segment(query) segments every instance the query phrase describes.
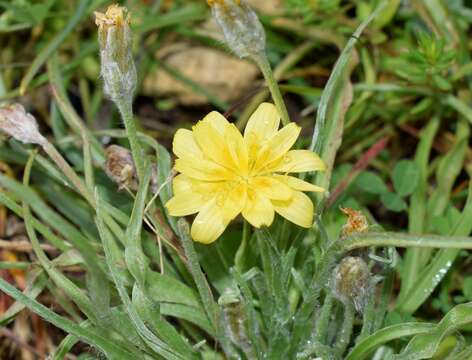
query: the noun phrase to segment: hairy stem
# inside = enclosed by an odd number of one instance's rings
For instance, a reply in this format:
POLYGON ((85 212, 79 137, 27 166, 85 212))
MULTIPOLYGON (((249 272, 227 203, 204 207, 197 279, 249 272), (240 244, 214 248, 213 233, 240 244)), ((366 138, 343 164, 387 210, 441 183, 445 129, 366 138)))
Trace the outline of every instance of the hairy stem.
POLYGON ((131 99, 117 99, 116 104, 118 108, 126 129, 127 134, 131 149, 132 154, 136 169, 138 178, 140 182, 143 180, 144 172, 144 163, 143 150, 139 142, 137 132, 136 124, 133 118, 132 104, 131 99))
POLYGON ((279 88, 276 80, 273 73, 270 65, 264 53, 259 55, 254 55, 253 59, 263 74, 273 99, 281 118, 283 125, 286 125, 290 123, 289 115, 279 88))

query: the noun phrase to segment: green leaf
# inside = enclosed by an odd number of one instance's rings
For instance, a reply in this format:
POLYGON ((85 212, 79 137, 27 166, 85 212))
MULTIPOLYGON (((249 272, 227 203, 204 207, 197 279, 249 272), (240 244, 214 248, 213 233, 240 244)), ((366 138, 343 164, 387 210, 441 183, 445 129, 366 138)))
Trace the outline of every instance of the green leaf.
POLYGON ((463 282, 462 289, 464 295, 468 300, 472 300, 472 277, 470 276, 468 277, 466 277, 463 282))
POLYGON ((170 348, 167 344, 160 339, 151 331, 150 331, 133 306, 126 288, 118 269, 118 260, 112 249, 117 244, 113 236, 105 225, 101 214, 103 210, 100 206, 100 199, 97 197, 97 204, 98 204, 96 220, 97 225, 104 248, 106 260, 109 270, 127 314, 129 318, 132 322, 136 330, 148 346, 154 351, 167 359, 180 360, 184 360, 181 356, 170 348))
MULTIPOLYGON (((187 359, 192 359, 196 357, 193 350, 187 339, 184 339, 180 333, 166 320, 160 315, 160 306, 157 306, 135 285, 132 292, 132 299, 133 305, 139 315, 151 328, 154 332, 166 342, 176 351, 182 355, 187 359)), ((165 292, 173 292, 169 289, 166 289, 165 292)), ((202 314, 204 316, 203 311, 202 314)))
POLYGON ((196 325, 214 337, 216 335, 205 313, 200 311, 196 311, 194 307, 179 304, 161 303, 161 311, 162 315, 170 316, 188 321, 196 325))
POLYGON ((43 305, 24 294, 1 278, 0 279, 0 290, 20 302, 47 321, 68 333, 73 335, 79 338, 83 341, 103 351, 110 359, 119 359, 128 360, 136 359, 136 354, 134 354, 128 349, 123 348, 115 342, 105 338, 97 332, 82 328, 77 324, 55 313, 43 305))
POLYGON ((391 211, 400 212, 406 209, 407 205, 405 201, 399 196, 395 193, 390 192, 386 192, 381 195, 381 200, 384 206, 391 211))
POLYGON ((463 326, 472 323, 472 303, 457 305, 449 312, 445 316, 435 327, 426 333, 417 335, 411 340, 403 351, 399 355, 393 356, 393 359, 398 360, 412 360, 429 359, 436 353, 442 340, 448 335, 457 331, 463 326))
POLYGON ((203 310, 195 292, 189 287, 180 281, 166 274, 162 274, 152 271, 148 271, 146 277, 146 281, 148 296, 155 302, 160 303, 164 302, 181 304, 190 306, 198 309, 203 310))
MULTIPOLYGON (((416 149, 415 159, 419 172, 419 180, 418 185, 415 190, 410 199, 410 206, 408 216, 409 221, 408 230, 411 233, 423 233, 425 228, 426 212, 426 204, 428 185, 427 181, 428 177, 429 160, 434 139, 439 128, 440 120, 436 115, 429 121, 428 125, 423 128, 420 135, 420 141, 416 149)), ((422 249, 408 249, 405 254, 404 261, 404 266, 401 276, 402 280, 400 293, 397 300, 402 303, 402 300, 414 283, 417 278, 421 268, 421 263, 420 259, 422 255, 422 249)))
POLYGON ((418 334, 424 333, 433 328, 434 324, 422 323, 402 323, 404 324, 393 325, 380 330, 366 338, 355 346, 348 355, 345 360, 360 360, 364 359, 376 349, 386 343, 390 341, 418 334))
POLYGON ((136 197, 131 217, 125 235, 126 238, 125 259, 127 267, 142 289, 144 287, 146 272, 149 267, 150 261, 145 255, 142 248, 141 233, 147 194, 152 170, 151 166, 147 166, 145 170, 144 176, 140 184, 136 197))
POLYGON ((363 190, 369 193, 376 194, 382 194, 388 192, 388 189, 385 183, 380 176, 372 172, 368 171, 363 171, 365 172, 360 173, 356 180, 356 185, 363 190))
MULTIPOLYGON (((46 286, 48 279, 43 269, 35 269, 28 272, 27 277, 27 285, 24 291, 25 296, 32 299, 36 299, 46 286)), ((0 325, 4 326, 16 317, 16 315, 22 311, 25 307, 24 303, 19 302, 15 302, 1 315, 0 320, 0 325)))
POLYGON ((420 176, 419 169, 417 165, 413 161, 409 160, 400 160, 395 167, 393 173, 393 183, 395 190, 397 194, 403 197, 412 194, 415 190, 418 185, 420 176))
MULTIPOLYGON (((460 251, 460 247, 455 249, 451 246, 450 248, 445 248, 435 253, 434 257, 427 265, 422 267, 418 279, 414 284, 401 303, 397 303, 397 308, 404 313, 413 313, 431 294, 442 279, 447 273, 460 251)), ((472 230, 472 182, 469 186, 469 192, 467 201, 461 214, 457 220, 450 235, 460 235, 469 234, 472 230)), ((444 236, 445 239, 451 239, 455 236, 444 236)), ((464 243, 464 247, 468 246, 464 243)))

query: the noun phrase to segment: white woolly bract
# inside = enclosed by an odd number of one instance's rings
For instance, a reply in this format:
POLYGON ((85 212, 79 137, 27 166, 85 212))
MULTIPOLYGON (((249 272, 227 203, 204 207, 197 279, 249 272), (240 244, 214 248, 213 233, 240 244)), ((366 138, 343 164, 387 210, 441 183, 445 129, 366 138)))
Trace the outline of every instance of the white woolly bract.
POLYGON ((219 3, 219 2, 212 4, 212 13, 216 21, 222 30, 227 44, 229 48, 242 58, 258 55, 264 52, 266 43, 265 31, 256 14, 243 0, 238 4, 233 0, 226 0, 219 3))
POLYGON ((15 104, 0 108, 0 129, 17 140, 24 143, 37 144, 43 145, 47 140, 40 134, 36 120, 31 114, 27 113, 21 104, 15 104))
POLYGON ((105 28, 99 30, 99 38, 101 65, 101 74, 104 84, 104 92, 111 100, 116 101, 120 99, 132 97, 136 87, 137 79, 137 75, 132 53, 132 47, 131 30, 126 22, 120 26, 113 26, 105 28))

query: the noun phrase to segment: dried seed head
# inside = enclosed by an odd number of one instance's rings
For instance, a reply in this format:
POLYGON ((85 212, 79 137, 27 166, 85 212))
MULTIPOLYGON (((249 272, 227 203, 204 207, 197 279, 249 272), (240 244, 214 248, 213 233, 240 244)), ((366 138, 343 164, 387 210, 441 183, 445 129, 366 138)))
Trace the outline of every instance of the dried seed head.
POLYGON ((333 277, 332 283, 333 292, 338 299, 343 302, 351 302, 358 312, 362 312, 364 308, 368 295, 370 287, 370 272, 367 265, 363 259, 359 257, 348 256, 341 260, 341 262, 336 266, 333 277))
POLYGON ((128 188, 131 190, 136 191, 138 187, 138 180, 136 170, 131 153, 128 149, 117 145, 112 145, 106 148, 106 164, 105 170, 110 179, 119 185, 119 189, 128 188))
POLYGON ((37 144, 42 145, 48 141, 40 134, 36 120, 30 113, 26 113, 24 107, 20 104, 15 104, 0 108, 0 129, 17 140, 26 143, 37 144))
MULTIPOLYGON (((106 156, 105 171, 109 178, 119 185, 120 190, 127 188, 133 191, 137 191, 139 186, 137 174, 134 162, 132 157, 132 153, 126 148, 116 145, 109 145, 106 150, 106 156)), ((150 184, 153 192, 159 191, 158 171, 156 165, 152 169, 150 184)))
POLYGON ((366 232, 369 226, 367 219, 362 212, 349 208, 342 208, 340 209, 348 218, 346 223, 342 229, 342 236, 348 236, 354 233, 359 233, 366 232))
POLYGON ((137 78, 136 70, 132 54, 132 33, 129 25, 130 21, 130 17, 126 9, 117 5, 111 5, 104 14, 99 12, 95 12, 96 22, 98 29, 98 37, 100 50, 101 64, 101 74, 103 78, 105 94, 110 97, 113 101, 119 101, 120 99, 132 97, 136 88, 137 78))
POLYGON ((236 53, 240 58, 258 56, 264 53, 266 44, 265 31, 256 14, 247 4, 244 0, 206 0, 211 8, 213 16, 223 32, 226 42, 230 49, 236 53))

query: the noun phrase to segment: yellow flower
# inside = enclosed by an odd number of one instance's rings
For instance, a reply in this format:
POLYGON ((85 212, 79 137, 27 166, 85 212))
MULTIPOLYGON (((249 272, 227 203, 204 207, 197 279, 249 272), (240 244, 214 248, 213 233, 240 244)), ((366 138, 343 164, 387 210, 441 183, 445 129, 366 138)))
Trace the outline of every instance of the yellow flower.
POLYGON ((223 232, 231 220, 241 213, 246 220, 255 227, 268 226, 272 224, 275 212, 297 225, 308 228, 312 225, 314 209, 312 201, 303 191, 323 192, 324 189, 287 174, 325 169, 325 163, 314 153, 307 150, 290 150, 298 137, 301 129, 293 122, 279 130, 280 116, 273 104, 262 103, 250 118, 243 135, 218 112, 212 112, 194 126, 192 130, 178 129, 173 141, 173 151, 177 157, 175 168, 180 174, 173 179, 174 197, 165 204, 171 216, 184 216, 198 213, 192 225, 191 234, 195 241, 207 244, 216 240, 223 232))

